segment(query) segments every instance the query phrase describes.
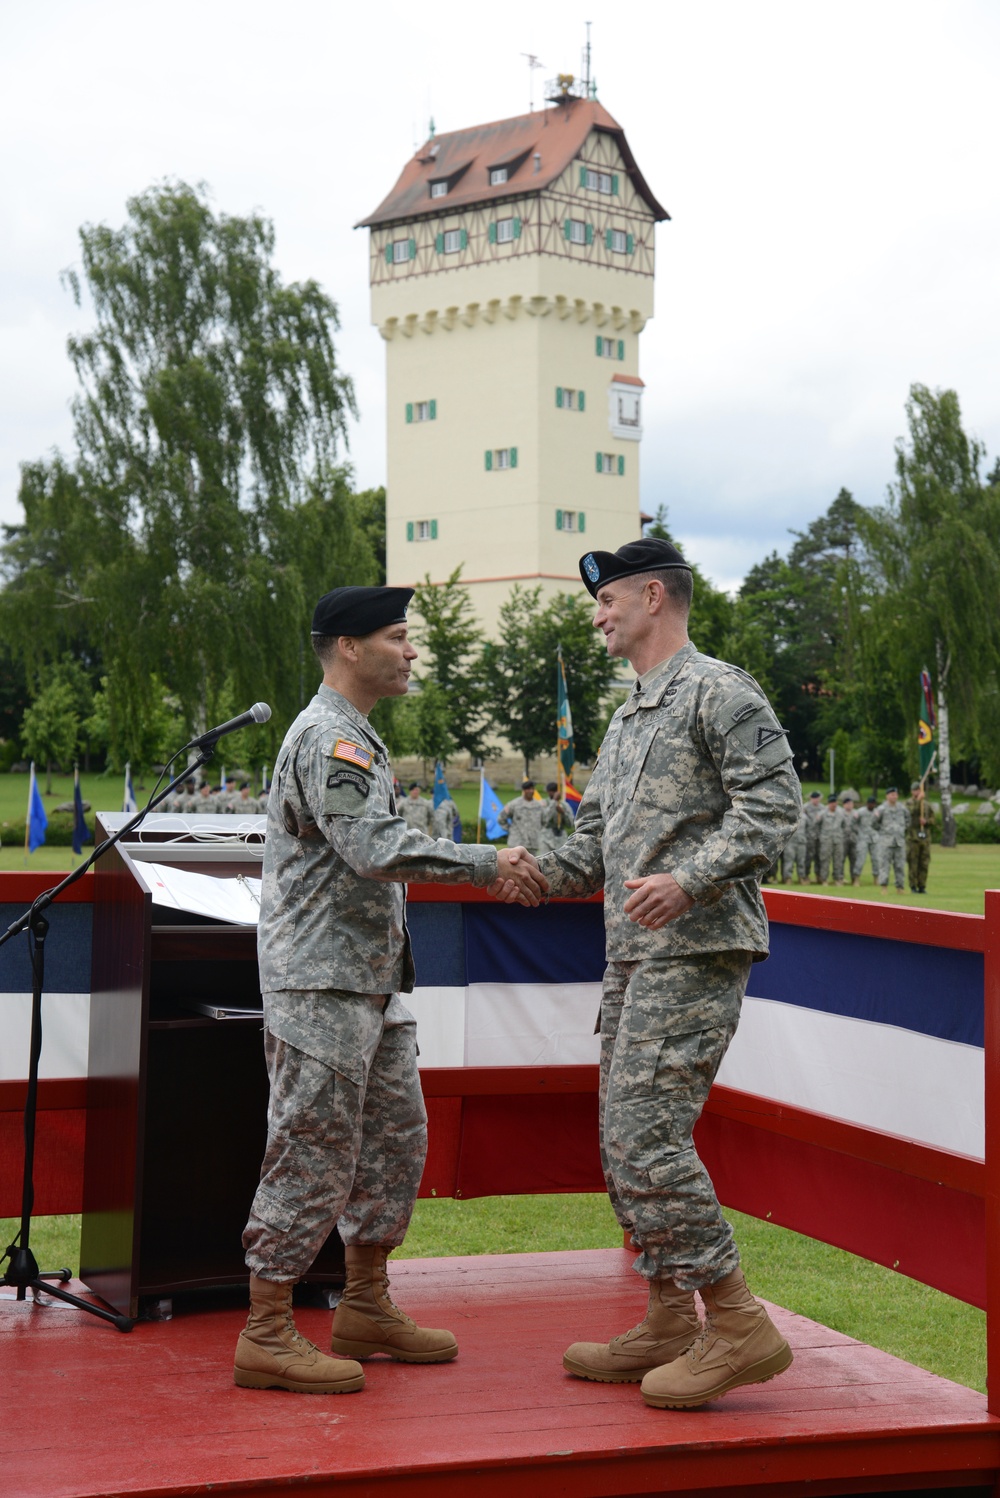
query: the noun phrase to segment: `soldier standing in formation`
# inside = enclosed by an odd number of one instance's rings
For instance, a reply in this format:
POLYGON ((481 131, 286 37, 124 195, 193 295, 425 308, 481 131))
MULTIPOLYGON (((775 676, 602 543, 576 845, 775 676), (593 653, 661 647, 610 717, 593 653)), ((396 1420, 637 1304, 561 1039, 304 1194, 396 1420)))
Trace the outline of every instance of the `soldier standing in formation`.
POLYGON ((819 818, 822 813, 822 799, 820 793, 813 791, 809 796, 805 804, 807 820, 807 872, 811 872, 813 883, 820 884, 818 867, 819 818))
POLYGON ((873 883, 878 883, 878 866, 876 852, 876 834, 872 816, 877 806, 877 798, 870 795, 864 807, 859 808, 857 814, 854 856, 852 866, 852 882, 855 886, 860 885, 861 877, 867 857, 871 855, 873 883))
POLYGON ((808 882, 809 847, 808 847, 810 816, 807 801, 800 808, 798 822, 791 837, 785 846, 781 858, 781 883, 788 883, 794 870, 795 882, 800 885, 808 882))
POLYGON ((416 782, 412 782, 404 799, 399 807, 399 813, 409 827, 429 835, 435 835, 433 831, 433 808, 431 802, 422 796, 422 787, 416 782))
POLYGON ((554 781, 546 784, 547 801, 542 804, 541 817, 540 852, 554 851, 572 832, 574 821, 573 815, 565 801, 559 797, 558 783, 554 781))
POLYGON ((832 869, 833 883, 842 884, 843 878, 845 817, 835 794, 828 796, 826 809, 817 818, 818 827, 817 882, 823 886, 830 882, 832 869))
POLYGON ((432 835, 439 838, 445 838, 458 842, 462 841, 458 809, 455 803, 450 797, 446 797, 433 809, 432 820, 432 835), (458 830, 456 835, 456 826, 458 830))
POLYGON ((450 1331, 419 1327, 393 1304, 388 1291, 387 1255, 404 1240, 426 1155, 426 1116, 416 1064, 415 1021, 398 996, 414 987, 414 967, 404 916, 404 882, 469 882, 533 906, 547 887, 525 850, 449 843, 410 829, 396 811, 389 755, 367 716, 380 697, 405 695, 415 651, 407 638, 406 611, 413 589, 344 587, 322 597, 313 616, 313 646, 324 672, 316 695, 290 727, 278 756, 269 803, 258 933, 258 951, 270 1096, 266 1153, 243 1240, 250 1271, 251 1312, 236 1352, 234 1378, 241 1387, 339 1394, 363 1388, 364 1373, 356 1358, 378 1353, 412 1364, 448 1361, 458 1350, 450 1331), (308 1270, 335 1225, 345 1245, 347 1283, 334 1316, 332 1350, 346 1357, 332 1358, 301 1336, 292 1321, 292 1287, 308 1270))
POLYGON ((855 809, 853 796, 842 792, 840 802, 844 817, 844 864, 836 866, 837 883, 851 882, 858 827, 858 813, 855 809))
POLYGON ((539 861, 555 895, 583 898, 603 888, 608 964, 602 989, 600 1111, 602 1160, 611 1201, 619 1221, 641 1251, 634 1267, 648 1283, 648 1309, 640 1325, 606 1343, 575 1343, 564 1356, 566 1370, 595 1382, 642 1382, 642 1398, 654 1407, 696 1407, 739 1385, 765 1381, 789 1366, 792 1351, 745 1284, 733 1238, 691 1135, 736 1025, 752 962, 768 955, 768 932, 759 883, 796 825, 802 796, 785 735, 757 683, 740 669, 698 653, 686 634, 692 587, 691 569, 671 543, 651 538, 581 558, 581 576, 598 605, 594 625, 603 631, 609 656, 628 659, 639 675, 628 701, 614 714, 569 840, 539 861), (697 1291, 707 1312, 704 1329, 695 1307, 697 1291))
POLYGON ((872 820, 876 831, 879 870, 878 884, 887 889, 890 872, 894 874, 897 891, 904 891, 904 861, 907 829, 909 824, 909 814, 905 805, 898 801, 898 788, 892 786, 887 789, 885 802, 874 812, 872 820))
POLYGON ((924 785, 921 781, 914 781, 911 786, 911 797, 908 807, 909 824, 906 833, 906 847, 908 872, 910 891, 925 893, 931 854, 931 836, 935 813, 934 807, 927 801, 924 785))
POLYGON ((522 846, 532 853, 538 853, 542 843, 542 819, 543 803, 535 798, 533 781, 527 778, 522 781, 521 796, 505 804, 497 819, 500 824, 509 834, 508 840, 522 846))

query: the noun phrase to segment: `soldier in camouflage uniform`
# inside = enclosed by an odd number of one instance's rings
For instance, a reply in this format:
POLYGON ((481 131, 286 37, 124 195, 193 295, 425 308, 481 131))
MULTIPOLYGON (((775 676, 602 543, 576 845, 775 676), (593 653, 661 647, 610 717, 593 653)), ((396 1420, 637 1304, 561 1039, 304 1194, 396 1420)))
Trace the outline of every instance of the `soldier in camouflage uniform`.
POLYGON ((336 1225, 345 1246, 347 1282, 334 1319, 332 1350, 355 1357, 377 1353, 414 1363, 448 1361, 458 1350, 451 1332, 418 1327, 389 1299, 386 1257, 405 1235, 419 1185, 426 1151, 426 1118, 416 1064, 415 1022, 398 995, 413 989, 414 969, 404 917, 404 881, 416 879, 450 883, 468 881, 534 905, 546 887, 525 851, 453 844, 410 829, 397 813, 388 754, 367 716, 379 697, 405 694, 415 651, 408 642, 405 616, 412 589, 340 587, 320 600, 313 621, 313 643, 324 669, 323 684, 289 730, 277 759, 269 802, 258 938, 266 1059, 271 1086, 266 1154, 243 1240, 251 1276, 251 1316, 238 1344, 234 1375, 239 1386, 336 1393, 362 1388, 364 1371, 351 1359, 332 1359, 299 1335, 292 1320, 292 1291, 336 1225))
POLYGON ((785 845, 781 857, 781 883, 788 883, 794 873, 796 883, 801 885, 808 881, 808 854, 809 814, 806 803, 800 807, 798 821, 790 839, 785 845))
POLYGON ((877 798, 872 796, 867 799, 866 805, 858 809, 857 815, 855 845, 852 866, 852 881, 854 885, 859 885, 867 856, 871 855, 873 882, 878 883, 878 869, 876 851, 876 837, 873 821, 873 814, 877 806, 877 798))
POLYGON ((915 780, 911 786, 911 798, 907 807, 909 823, 906 833, 906 847, 908 875, 911 892, 925 893, 931 854, 931 840, 935 809, 927 800, 923 783, 915 780))
POLYGON ((905 805, 899 802, 897 788, 893 786, 887 789, 885 801, 873 815, 872 821, 876 832, 879 869, 878 884, 887 889, 890 872, 894 873, 896 888, 901 892, 904 888, 904 865, 906 833, 909 823, 909 814, 905 805))
POLYGON ((559 795, 558 783, 554 781, 546 784, 547 800, 542 804, 541 815, 540 852, 552 851, 563 843, 573 830, 574 818, 567 804, 559 795))
POLYGON ((738 1385, 770 1379, 792 1361, 789 1348, 745 1285, 734 1240, 691 1135, 737 1023, 751 965, 768 954, 768 930, 759 881, 797 824, 802 797, 785 736, 757 683, 741 670, 698 653, 686 634, 692 572, 672 544, 648 539, 582 558, 581 575, 599 605, 594 624, 604 632, 609 655, 628 658, 640 675, 627 702, 614 714, 569 840, 539 862, 555 896, 585 897, 603 888, 608 963, 601 1002, 601 1147, 606 1183, 616 1215, 641 1251, 634 1267, 650 1283, 647 1315, 640 1325, 606 1344, 575 1343, 563 1358, 569 1372, 601 1382, 638 1382, 647 1403, 663 1408, 699 1405, 738 1385), (697 1290, 708 1314, 704 1333, 694 1303, 697 1290))
POLYGON ((438 838, 445 838, 455 841, 461 841, 461 830, 457 805, 450 797, 446 797, 438 806, 433 808, 433 818, 432 835, 438 838), (456 823, 460 829, 457 837, 455 832, 456 823))
POLYGON ((830 882, 831 870, 833 871, 833 883, 843 884, 844 842, 845 818, 834 794, 828 798, 826 809, 817 819, 818 842, 817 865, 818 882, 824 885, 830 882))
POLYGON ((809 796, 805 804, 807 819, 807 870, 811 873, 813 882, 819 884, 820 880, 818 869, 818 822, 823 810, 821 793, 813 791, 809 796))
POLYGON ((533 853, 538 853, 542 842, 542 821, 543 803, 534 798, 534 781, 526 778, 522 781, 521 796, 505 804, 498 816, 498 822, 508 833, 508 841, 524 847, 533 853))
POLYGON ((399 812, 408 826, 429 835, 433 835, 433 808, 431 802, 422 796, 420 783, 414 782, 409 787, 407 795, 400 804, 399 812))
POLYGON ((836 866, 837 883, 851 882, 858 827, 858 813, 855 808, 853 795, 841 793, 840 802, 844 818, 844 856, 843 863, 836 866))

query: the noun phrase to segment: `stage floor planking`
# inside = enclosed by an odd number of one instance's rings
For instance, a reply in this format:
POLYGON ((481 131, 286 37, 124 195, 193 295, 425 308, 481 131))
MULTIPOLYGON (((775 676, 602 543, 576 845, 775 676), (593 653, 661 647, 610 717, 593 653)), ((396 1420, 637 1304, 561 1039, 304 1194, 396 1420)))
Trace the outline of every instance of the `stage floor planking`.
MULTIPOLYGON (((329 1494, 340 1498, 517 1494, 517 1498, 664 1493, 823 1494, 992 1483, 1000 1466, 1000 1420, 987 1414, 985 1398, 778 1307, 771 1310, 796 1352, 792 1369, 768 1384, 736 1391, 700 1411, 658 1411, 643 1405, 637 1386, 592 1384, 564 1374, 560 1357, 570 1340, 606 1338, 640 1319, 646 1295, 625 1250, 402 1261, 394 1266, 396 1299, 427 1324, 449 1326, 459 1335, 460 1355, 452 1364, 421 1367, 369 1360, 365 1392, 338 1397, 237 1389, 231 1382, 232 1354, 245 1313, 231 1309, 177 1315, 170 1323, 140 1323, 128 1336, 67 1306, 0 1300, 0 1338, 4 1388, 0 1469, 3 1498, 107 1498, 111 1495, 263 1494, 268 1498, 329 1494)), ((306 1308, 296 1314, 301 1330, 322 1346, 329 1334, 330 1312, 306 1308)))

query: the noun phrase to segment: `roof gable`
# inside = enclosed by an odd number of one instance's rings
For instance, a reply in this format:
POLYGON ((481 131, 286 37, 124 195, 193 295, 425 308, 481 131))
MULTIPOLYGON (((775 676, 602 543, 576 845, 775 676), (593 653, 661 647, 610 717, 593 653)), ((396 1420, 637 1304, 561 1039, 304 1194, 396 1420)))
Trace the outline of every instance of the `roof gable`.
POLYGON ((355 227, 369 227, 440 213, 445 202, 449 211, 478 203, 538 192, 555 182, 580 152, 592 129, 613 135, 634 188, 658 221, 670 216, 654 198, 636 164, 620 126, 597 100, 574 100, 537 112, 433 137, 409 160, 392 190, 374 212, 355 227), (505 166, 508 170, 507 181, 491 185, 489 173, 505 166), (447 182, 447 196, 431 198, 433 182, 447 182))

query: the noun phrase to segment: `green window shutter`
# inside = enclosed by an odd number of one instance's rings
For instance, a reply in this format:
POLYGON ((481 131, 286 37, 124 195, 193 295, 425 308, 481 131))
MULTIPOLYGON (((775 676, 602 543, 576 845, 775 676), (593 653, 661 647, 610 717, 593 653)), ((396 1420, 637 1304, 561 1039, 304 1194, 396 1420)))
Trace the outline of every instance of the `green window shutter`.
POLYGON ((493 464, 493 455, 492 450, 486 450, 485 455, 485 467, 486 471, 491 471, 493 464))
POLYGON ((511 468, 516 468, 518 463, 518 448, 512 446, 510 449, 510 464, 511 468))
POLYGON ((556 387, 556 404, 558 408, 562 408, 563 404, 563 387, 556 387))
POLYGON ((488 230, 488 240, 491 245, 497 243, 497 227, 495 221, 491 221, 488 230))
POLYGON ((571 220, 567 219, 564 222, 564 237, 567 241, 571 241, 571 220))
POLYGON ((436 420, 436 399, 431 399, 429 403, 429 420, 436 420))
POLYGON ((618 455, 617 465, 618 473, 620 476, 624 474, 625 468, 625 460, 623 455, 618 455))
POLYGON ((617 174, 612 174, 612 194, 617 196, 619 191, 619 179, 617 174))
POLYGON ((414 539, 414 523, 411 521, 406 523, 406 538, 408 542, 412 542, 414 539))
POLYGON ((612 231, 609 227, 605 232, 605 243, 607 250, 612 251, 612 231))
POLYGON ((617 358, 620 362, 624 360, 624 340, 618 340, 617 345, 617 358))
POLYGON ((413 403, 406 403, 405 413, 406 423, 412 423, 413 419, 413 403))
POLYGON ((586 243, 589 247, 593 242, 593 225, 589 221, 586 225, 586 243))
POLYGON ((563 526, 563 513, 561 509, 557 509, 555 513, 556 519, 556 530, 562 530, 563 526))
POLYGON ((435 238, 435 245, 436 251, 440 254, 444 252, 444 236, 443 232, 437 234, 435 238))
POLYGON ((436 519, 432 519, 430 523, 430 529, 431 539, 437 539, 438 535, 438 522, 436 519))
POLYGON ((585 532, 586 527, 585 522, 585 516, 584 512, 578 512, 578 530, 581 534, 585 532))
POLYGON ((626 237, 626 253, 631 256, 634 251, 634 236, 629 233, 626 237))
POLYGON ((603 342, 602 338, 599 334, 596 338, 596 353, 598 357, 601 357, 603 353, 603 342))
POLYGON ((596 455, 596 472, 599 474, 603 472, 602 454, 599 451, 596 455))
POLYGON ((519 239, 521 236, 522 222, 518 216, 513 219, 513 235, 514 239, 519 239))
POLYGON ((415 238, 411 238, 409 241, 409 257, 412 261, 416 259, 417 247, 415 238))
POLYGON ((387 242, 385 248, 385 257, 386 263, 391 265, 393 262, 393 247, 391 242, 387 242))
POLYGON ((466 250, 468 243, 468 231, 463 227, 460 232, 460 250, 466 250))
POLYGON ((587 168, 584 166, 580 166, 580 187, 585 188, 587 184, 587 168))
POLYGON ((583 390, 579 390, 578 393, 578 408, 581 413, 585 410, 585 394, 583 390))

